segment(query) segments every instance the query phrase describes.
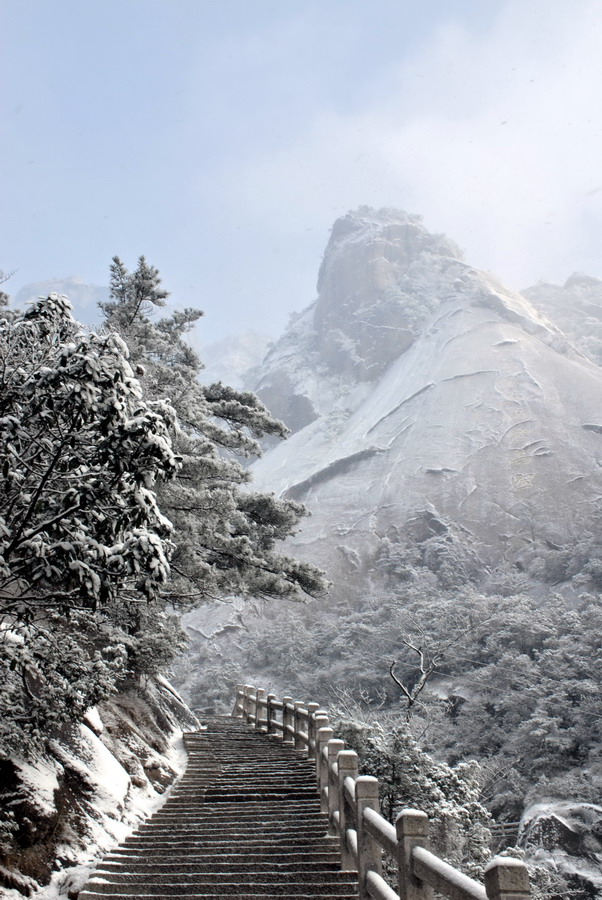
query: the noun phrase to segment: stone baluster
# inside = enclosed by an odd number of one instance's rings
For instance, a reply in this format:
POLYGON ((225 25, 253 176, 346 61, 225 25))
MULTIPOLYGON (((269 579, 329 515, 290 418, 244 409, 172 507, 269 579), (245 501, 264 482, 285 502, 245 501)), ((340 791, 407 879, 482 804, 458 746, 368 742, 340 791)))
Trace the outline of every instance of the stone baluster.
POLYGON ((319 709, 319 704, 313 702, 307 703, 308 716, 307 723, 308 745, 307 749, 308 751, 308 760, 315 760, 315 745, 312 749, 312 743, 315 743, 315 735, 316 731, 315 726, 315 715, 319 709))
POLYGON ((523 862, 519 860, 505 857, 495 857, 486 866, 484 874, 485 887, 488 900, 526 900, 531 897, 529 876, 527 868, 523 862))
POLYGON ((342 870, 355 870, 356 862, 348 847, 347 840, 347 829, 354 824, 352 819, 348 814, 348 803, 345 796, 345 778, 350 777, 355 781, 358 776, 358 756, 354 751, 342 750, 337 756, 338 776, 338 798, 341 866, 342 870))
POLYGON ((371 809, 380 813, 379 792, 378 780, 371 776, 359 776, 355 781, 358 842, 358 870, 359 896, 360 900, 371 900, 366 883, 366 876, 370 870, 382 875, 382 849, 376 840, 370 835, 365 827, 363 818, 364 810, 371 809))
POLYGON ((327 792, 328 784, 328 763, 324 753, 325 748, 333 737, 333 730, 329 727, 321 727, 317 733, 317 764, 316 769, 317 783, 320 800, 321 812, 328 812, 328 796, 327 792))
POLYGON ((412 852, 415 847, 423 847, 429 850, 429 829, 428 816, 423 812, 411 809, 404 809, 398 816, 395 823, 398 846, 398 879, 400 900, 430 900, 433 896, 432 888, 424 882, 417 879, 414 875, 412 869, 412 852))
POLYGON ((300 713, 300 711, 306 708, 305 701, 295 701, 294 704, 293 718, 294 728, 294 749, 298 751, 303 751, 306 749, 305 744, 301 737, 303 730, 304 717, 300 713))
POLYGON ((257 689, 255 697, 256 712, 255 729, 257 731, 263 733, 267 730, 266 726, 265 709, 261 701, 265 701, 267 695, 265 689, 257 689))
POLYGON ((328 795, 328 832, 331 836, 337 834, 335 819, 335 812, 337 812, 339 807, 339 796, 337 767, 336 763, 338 754, 345 749, 345 741, 337 739, 331 739, 328 743, 328 768, 327 773, 328 795))
POLYGON ((283 712, 282 716, 283 720, 283 741, 286 743, 295 743, 293 738, 289 733, 287 729, 293 725, 293 721, 291 705, 293 704, 293 698, 289 696, 283 697, 283 712))

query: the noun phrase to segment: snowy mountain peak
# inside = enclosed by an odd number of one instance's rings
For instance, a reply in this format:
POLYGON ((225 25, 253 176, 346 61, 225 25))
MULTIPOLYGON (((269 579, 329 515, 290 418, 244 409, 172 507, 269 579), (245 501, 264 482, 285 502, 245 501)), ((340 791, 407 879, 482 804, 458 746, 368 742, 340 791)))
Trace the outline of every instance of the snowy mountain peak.
POLYGON ((319 354, 331 370, 353 375, 361 381, 373 379, 382 373, 390 362, 411 345, 421 322, 425 306, 416 303, 415 284, 417 275, 426 268, 443 266, 462 257, 459 249, 444 236, 432 234, 425 229, 419 217, 391 209, 372 210, 366 206, 337 219, 334 224, 318 277, 318 296, 313 316, 319 354))
POLYGON ((463 257, 459 247, 444 235, 431 233, 423 226, 421 217, 391 208, 382 208, 377 211, 363 205, 358 210, 350 212, 336 220, 333 226, 318 278, 318 289, 322 306, 343 293, 350 297, 360 298, 362 294, 362 284, 372 289, 382 290, 395 285, 401 272, 405 269, 423 252, 459 259, 463 257), (363 260, 367 259, 373 263, 360 283, 347 279, 349 257, 353 258, 353 268, 359 269, 363 260))
MULTIPOLYGON (((418 218, 388 210, 360 210, 336 221, 322 264, 318 300, 299 316, 267 355, 254 387, 274 413, 285 420, 295 433, 285 444, 271 449, 254 467, 257 486, 306 502, 313 515, 292 543, 296 552, 324 567, 342 595, 368 589, 356 571, 350 576, 348 551, 358 554, 360 570, 367 576, 385 540, 420 542, 414 532, 438 528, 467 535, 478 548, 482 567, 503 565, 523 571, 536 564, 541 546, 563 546, 570 535, 595 518, 602 493, 602 456, 600 402, 602 373, 546 315, 554 299, 550 287, 532 293, 534 303, 459 259, 453 244, 444 237, 429 234, 418 218)), ((590 319, 597 310, 600 287, 589 279, 555 291, 577 295, 590 319)))
POLYGON ((443 235, 430 233, 417 216, 389 208, 376 210, 363 207, 336 220, 320 268, 317 300, 295 319, 270 352, 250 383, 270 409, 295 431, 340 407, 352 409, 396 361, 442 316, 455 309, 483 308, 491 311, 491 315, 519 326, 522 330, 569 352, 567 341, 555 326, 545 319, 526 299, 507 290, 492 277, 464 263, 457 245, 443 235))

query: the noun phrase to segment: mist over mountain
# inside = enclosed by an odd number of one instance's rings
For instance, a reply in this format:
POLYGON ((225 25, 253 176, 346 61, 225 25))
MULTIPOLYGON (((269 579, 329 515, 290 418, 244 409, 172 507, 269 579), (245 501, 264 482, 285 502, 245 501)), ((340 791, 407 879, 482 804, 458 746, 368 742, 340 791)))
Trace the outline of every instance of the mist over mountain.
POLYGON ((238 389, 243 388, 249 371, 260 364, 273 340, 269 334, 250 330, 237 335, 203 346, 199 350, 204 367, 201 376, 202 381, 207 384, 222 381, 238 389))
POLYGON ((534 286, 523 291, 523 295, 541 312, 553 320, 561 329, 571 342, 598 365, 602 365, 602 280, 582 273, 575 273, 569 277, 563 286, 543 281, 534 286))
POLYGON ((97 325, 99 320, 99 302, 106 302, 109 297, 109 287, 90 284, 80 277, 76 276, 68 276, 63 278, 53 278, 27 284, 22 287, 13 297, 16 306, 23 306, 28 302, 48 295, 53 292, 66 295, 77 312, 78 319, 88 325, 97 325))
MULTIPOLYGON (((391 210, 359 210, 336 221, 320 270, 317 301, 307 308, 269 352, 250 385, 294 433, 287 442, 269 450, 253 467, 256 485, 304 502, 312 513, 293 543, 295 551, 325 567, 336 595, 362 595, 383 542, 419 543, 440 534, 467 547, 482 573, 501 565, 522 572, 536 567, 540 550, 561 545, 595 520, 602 494, 602 371, 542 312, 555 310, 543 287, 531 292, 540 309, 504 288, 493 277, 466 264, 452 241, 426 231, 417 217, 391 210)), ((565 290, 591 293, 591 282, 572 280, 565 290)))

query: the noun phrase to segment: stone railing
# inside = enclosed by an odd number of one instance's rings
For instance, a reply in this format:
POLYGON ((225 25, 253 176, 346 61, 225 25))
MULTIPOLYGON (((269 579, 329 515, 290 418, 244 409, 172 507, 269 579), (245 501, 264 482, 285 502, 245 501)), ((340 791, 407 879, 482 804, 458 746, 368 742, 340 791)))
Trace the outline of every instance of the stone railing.
POLYGON ((343 741, 334 739, 327 712, 316 703, 307 703, 288 697, 278 700, 275 695, 248 685, 238 685, 233 715, 245 720, 258 731, 283 741, 315 763, 317 788, 320 798, 322 811, 328 815, 329 834, 339 837, 343 870, 358 870, 359 900, 431 900, 434 891, 453 900, 524 900, 531 897, 527 868, 521 861, 505 857, 494 857, 485 868, 484 885, 463 874, 431 852, 429 848, 428 817, 424 812, 411 809, 402 809, 393 827, 380 813, 378 779, 359 775, 357 753, 346 749, 343 741), (382 878, 383 853, 389 854, 398 865, 398 894, 382 878))

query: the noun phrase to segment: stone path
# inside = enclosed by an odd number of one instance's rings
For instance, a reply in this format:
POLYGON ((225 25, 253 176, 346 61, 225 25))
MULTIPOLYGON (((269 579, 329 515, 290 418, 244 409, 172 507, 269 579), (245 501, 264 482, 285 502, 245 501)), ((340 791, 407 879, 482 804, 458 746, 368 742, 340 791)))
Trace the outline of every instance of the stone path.
POLYGON ((357 873, 340 871, 338 840, 327 836, 327 818, 320 811, 313 766, 289 748, 252 730, 239 719, 228 717, 209 718, 207 731, 184 735, 189 758, 187 770, 163 807, 103 861, 79 896, 79 900, 110 900, 156 898, 226 897, 231 900, 293 897, 297 900, 357 899, 357 873))

